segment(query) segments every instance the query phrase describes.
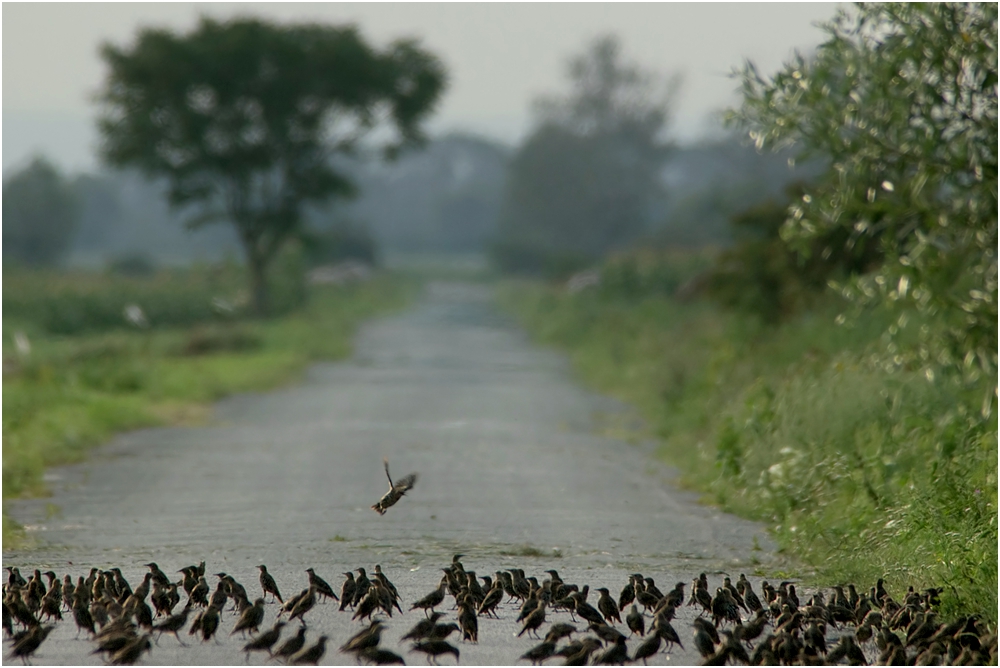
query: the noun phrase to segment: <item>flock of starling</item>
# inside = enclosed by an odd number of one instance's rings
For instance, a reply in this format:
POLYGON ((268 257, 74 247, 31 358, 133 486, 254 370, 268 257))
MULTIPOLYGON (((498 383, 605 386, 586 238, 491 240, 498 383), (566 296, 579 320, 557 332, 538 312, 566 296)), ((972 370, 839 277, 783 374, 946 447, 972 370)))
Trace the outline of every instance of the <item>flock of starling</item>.
POLYGON ((430 664, 452 656, 459 663, 461 643, 478 643, 480 624, 514 624, 511 643, 534 643, 519 658, 534 665, 557 660, 563 665, 618 665, 647 660, 689 642, 707 665, 743 664, 756 665, 997 665, 997 635, 975 616, 943 623, 936 612, 939 590, 909 591, 898 601, 885 590, 882 579, 866 593, 850 585, 817 592, 800 602, 793 582, 783 582, 776 588, 762 581, 759 595, 743 574, 734 585, 729 577, 713 589, 704 573, 693 580, 687 592, 682 581, 664 594, 652 578, 634 573, 615 598, 610 590, 565 582, 555 570, 547 570, 541 580, 515 567, 482 576, 464 568, 461 555, 455 555, 433 592, 407 604, 378 564, 370 575, 364 567, 346 573, 338 593, 310 567, 306 587, 294 596, 284 597, 265 565, 258 566, 260 595, 253 598, 232 575, 219 571, 214 588, 208 584, 204 562, 180 569, 174 582, 154 562, 134 589, 118 569, 91 569, 87 577, 37 571, 25 579, 16 567, 10 567, 3 598, 3 628, 12 645, 7 658, 29 662, 58 623, 71 614, 78 632, 93 641, 91 654, 102 654, 109 665, 135 664, 167 634, 186 647, 185 637, 207 642, 220 635, 240 635, 246 661, 255 652, 292 665, 315 665, 327 654, 327 633, 309 641, 307 617, 316 605, 330 601, 361 628, 338 647, 344 658, 370 665, 405 665, 406 655, 422 654, 430 664), (409 649, 382 647, 382 635, 394 615, 421 617, 399 640, 410 642, 409 649), (683 638, 677 630, 679 610, 695 618, 683 638), (274 620, 265 626, 268 608, 277 606, 274 620), (288 625, 296 630, 282 637, 288 625))

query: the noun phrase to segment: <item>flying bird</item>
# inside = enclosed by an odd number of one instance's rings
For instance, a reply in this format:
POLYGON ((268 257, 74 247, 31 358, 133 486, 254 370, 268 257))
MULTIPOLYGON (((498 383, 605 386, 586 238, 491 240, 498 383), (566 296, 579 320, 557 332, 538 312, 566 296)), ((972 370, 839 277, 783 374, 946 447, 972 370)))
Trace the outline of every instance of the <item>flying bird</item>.
POLYGON ((383 458, 384 466, 390 487, 389 491, 375 504, 370 507, 381 515, 384 515, 387 509, 399 501, 406 492, 413 488, 417 478, 417 473, 412 473, 400 479, 394 483, 389 472, 388 458, 383 458))

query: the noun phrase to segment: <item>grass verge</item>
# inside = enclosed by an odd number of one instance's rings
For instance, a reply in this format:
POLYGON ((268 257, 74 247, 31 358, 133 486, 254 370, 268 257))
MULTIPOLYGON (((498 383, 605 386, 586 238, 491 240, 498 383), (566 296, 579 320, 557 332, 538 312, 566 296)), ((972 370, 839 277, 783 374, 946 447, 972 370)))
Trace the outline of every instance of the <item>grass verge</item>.
POLYGON ((765 327, 748 318, 702 303, 679 303, 663 295, 627 298, 593 289, 575 294, 535 283, 511 282, 500 287, 498 299, 541 342, 566 349, 584 382, 635 405, 661 442, 661 455, 681 470, 683 483, 704 493, 705 500, 742 516, 766 522, 782 550, 797 558, 817 586, 849 582, 873 584, 880 576, 901 595, 909 587, 943 586, 942 613, 977 613, 997 622, 997 422, 989 417, 997 378, 964 387, 885 362, 880 339, 889 318, 873 312, 847 326, 834 326, 838 304, 830 304, 776 327, 765 327))
MULTIPOLYGON (((45 467, 82 460, 88 450, 121 431, 158 425, 202 422, 208 415, 208 403, 232 393, 272 389, 295 378, 313 360, 342 358, 350 354, 352 337, 358 325, 371 316, 403 305, 417 293, 414 281, 384 274, 362 284, 312 288, 306 304, 290 314, 268 321, 209 322, 187 327, 151 328, 143 331, 118 329, 96 333, 81 332, 72 336, 35 334, 30 340, 30 352, 4 356, 3 429, 3 498, 46 494, 42 477, 45 467)), ((3 514, 3 538, 5 546, 24 545, 24 535, 15 522, 3 514)), ((4 321, 5 353, 15 348, 13 326, 4 321)))

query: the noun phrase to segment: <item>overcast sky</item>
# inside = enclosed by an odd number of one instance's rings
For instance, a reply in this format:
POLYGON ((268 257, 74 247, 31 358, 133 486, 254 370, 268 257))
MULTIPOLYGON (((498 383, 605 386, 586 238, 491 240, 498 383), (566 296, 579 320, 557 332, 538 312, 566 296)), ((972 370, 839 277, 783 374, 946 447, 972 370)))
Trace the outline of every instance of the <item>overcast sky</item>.
POLYGON ((594 37, 610 32, 620 36, 626 57, 650 69, 684 75, 673 133, 681 141, 693 141, 711 131, 710 114, 738 101, 730 71, 745 58, 753 59, 765 72, 774 72, 797 49, 807 53, 822 41, 823 33, 813 24, 833 17, 836 5, 829 3, 610 3, 428 4, 406 3, 2 3, 3 56, 3 167, 19 166, 32 154, 42 152, 62 167, 74 170, 94 168, 93 94, 99 89, 105 71, 97 49, 104 40, 119 45, 129 45, 139 27, 154 26, 189 31, 203 14, 218 18, 252 15, 287 22, 355 23, 372 43, 380 47, 399 37, 415 37, 445 62, 451 82, 430 126, 434 133, 463 129, 515 145, 531 127, 530 103, 537 95, 565 90, 567 58, 582 51, 594 37))

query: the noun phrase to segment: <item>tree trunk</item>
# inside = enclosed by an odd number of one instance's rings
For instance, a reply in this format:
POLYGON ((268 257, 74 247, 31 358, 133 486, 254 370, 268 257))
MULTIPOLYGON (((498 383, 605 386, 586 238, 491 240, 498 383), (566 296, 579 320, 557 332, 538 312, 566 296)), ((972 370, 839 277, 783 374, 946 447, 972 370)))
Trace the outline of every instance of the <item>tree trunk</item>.
POLYGON ((260 252, 254 249, 248 251, 248 266, 250 274, 250 280, 252 300, 254 311, 257 316, 263 318, 269 314, 269 299, 266 273, 267 261, 260 252))

